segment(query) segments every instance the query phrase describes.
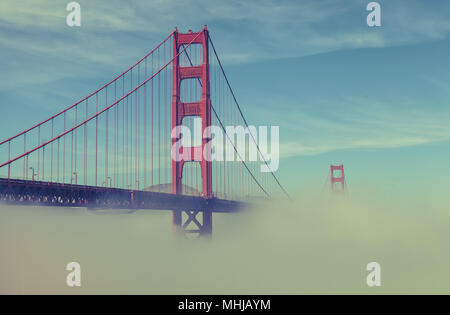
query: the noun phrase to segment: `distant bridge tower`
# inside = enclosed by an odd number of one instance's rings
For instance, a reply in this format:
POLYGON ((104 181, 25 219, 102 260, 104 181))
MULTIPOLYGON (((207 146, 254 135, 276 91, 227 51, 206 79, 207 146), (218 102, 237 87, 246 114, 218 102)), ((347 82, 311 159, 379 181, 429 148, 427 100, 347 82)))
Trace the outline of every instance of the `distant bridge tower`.
POLYGON ((343 193, 345 188, 344 185, 345 181, 343 164, 338 166, 331 165, 330 168, 331 188, 331 192, 343 193))
MULTIPOLYGON (((172 127, 181 126, 184 118, 190 116, 200 117, 202 121, 202 132, 211 125, 211 107, 209 73, 209 56, 208 49, 209 37, 206 25, 202 31, 195 33, 191 31, 187 33, 180 33, 176 30, 173 35, 174 41, 173 49, 174 57, 178 54, 185 45, 192 44, 198 44, 202 46, 202 64, 189 66, 180 66, 180 57, 175 58, 173 64, 173 84, 172 107, 172 127), (202 88, 202 96, 200 101, 192 103, 185 103, 181 101, 181 82, 187 79, 198 79, 202 88)), ((209 140, 209 136, 202 139, 202 146, 190 147, 181 147, 175 154, 181 154, 183 157, 177 161, 172 160, 172 193, 177 194, 182 194, 182 185, 183 167, 186 162, 199 163, 201 172, 202 186, 202 196, 207 199, 212 198, 212 174, 211 161, 204 158, 202 152, 206 152, 205 148, 209 140), (187 151, 191 152, 189 159, 184 159, 183 153, 187 151)), ((183 230, 188 233, 197 233, 200 235, 210 235, 212 231, 212 212, 208 209, 192 209, 187 203, 186 211, 173 211, 173 223, 177 231, 183 230), (186 229, 193 222, 198 229, 186 229), (183 224, 183 212, 187 215, 187 220, 183 224), (199 221, 196 217, 199 214, 203 215, 199 221)), ((177 138, 172 138, 172 147, 179 139, 179 134, 177 138)))

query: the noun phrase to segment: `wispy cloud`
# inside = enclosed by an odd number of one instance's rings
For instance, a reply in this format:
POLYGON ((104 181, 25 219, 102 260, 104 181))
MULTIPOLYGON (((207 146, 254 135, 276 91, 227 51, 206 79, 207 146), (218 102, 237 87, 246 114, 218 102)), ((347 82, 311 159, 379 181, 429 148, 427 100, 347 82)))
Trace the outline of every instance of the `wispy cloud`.
MULTIPOLYGON (((426 108, 420 109, 416 106, 412 106, 408 109, 402 109, 394 104, 363 98, 349 98, 345 100, 338 100, 334 105, 335 110, 328 110, 328 115, 324 116, 317 112, 308 112, 301 109, 291 111, 291 115, 283 118, 285 122, 281 131, 280 140, 280 153, 282 157, 316 155, 338 150, 355 149, 380 149, 412 146, 444 141, 450 141, 450 110, 435 112, 430 111, 426 108)), ((294 108, 299 106, 290 106, 294 108)))
MULTIPOLYGON (((443 38, 450 32, 450 22, 447 17, 449 4, 435 2, 431 5, 417 1, 382 2, 383 25, 381 30, 369 29, 365 23, 366 12, 365 4, 358 0, 344 1, 333 0, 321 1, 310 0, 298 1, 278 1, 272 0, 238 1, 205 0, 201 1, 140 1, 132 0, 126 2, 115 0, 99 2, 79 0, 82 8, 82 27, 78 31, 68 28, 65 23, 67 1, 42 0, 38 2, 30 0, 18 1, 6 0, 0 4, 0 24, 13 30, 31 33, 36 29, 44 36, 39 38, 39 43, 47 42, 52 45, 41 45, 41 50, 67 53, 67 43, 62 37, 57 40, 44 35, 45 31, 54 34, 66 34, 73 42, 68 48, 77 48, 71 54, 78 57, 86 55, 81 48, 100 41, 98 48, 104 47, 115 48, 121 47, 123 38, 131 33, 143 35, 133 46, 150 48, 149 38, 156 38, 169 33, 175 25, 184 30, 191 28, 200 28, 204 23, 209 25, 225 59, 232 62, 246 62, 267 59, 300 56, 336 50, 366 47, 376 47, 443 38), (78 38, 72 37, 69 33, 78 33, 78 38)), ((21 36, 6 36, 1 43, 7 46, 18 47, 17 41, 21 42, 20 48, 36 49, 36 41, 25 43, 21 36)), ((89 52, 90 57, 95 59, 96 53, 89 52)))
POLYGON ((450 8, 450 4, 441 2, 430 5, 415 1, 382 2, 383 26, 378 31, 365 26, 366 6, 358 0, 340 1, 336 0, 318 1, 313 0, 295 1, 256 0, 252 1, 193 0, 179 1, 162 0, 148 1, 95 1, 79 0, 82 10, 82 27, 70 29, 65 22, 67 1, 42 0, 38 2, 31 0, 16 1, 5 0, 0 3, 0 56, 5 63, 0 78, 4 83, 0 89, 11 89, 17 84, 33 84, 36 80, 27 78, 36 66, 48 64, 40 73, 44 82, 86 74, 86 70, 100 71, 106 67, 130 64, 150 49, 176 26, 185 31, 190 28, 198 29, 204 24, 208 24, 223 60, 227 63, 243 63, 282 58, 303 56, 338 50, 368 47, 381 47, 444 38, 450 31, 450 22, 446 14, 450 8))

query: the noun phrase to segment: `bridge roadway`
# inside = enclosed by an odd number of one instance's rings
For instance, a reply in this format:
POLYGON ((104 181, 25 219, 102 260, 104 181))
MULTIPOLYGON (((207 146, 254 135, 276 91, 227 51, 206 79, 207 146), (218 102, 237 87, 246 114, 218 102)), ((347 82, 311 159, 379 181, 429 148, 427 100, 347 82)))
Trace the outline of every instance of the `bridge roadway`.
POLYGON ((0 178, 0 202, 11 204, 69 207, 83 207, 93 209, 97 208, 102 209, 131 209, 154 210, 182 210, 209 211, 223 213, 235 212, 244 208, 248 203, 236 201, 214 198, 208 199, 200 196, 178 195, 167 193, 124 189, 104 187, 99 187, 38 181, 12 179, 0 178))

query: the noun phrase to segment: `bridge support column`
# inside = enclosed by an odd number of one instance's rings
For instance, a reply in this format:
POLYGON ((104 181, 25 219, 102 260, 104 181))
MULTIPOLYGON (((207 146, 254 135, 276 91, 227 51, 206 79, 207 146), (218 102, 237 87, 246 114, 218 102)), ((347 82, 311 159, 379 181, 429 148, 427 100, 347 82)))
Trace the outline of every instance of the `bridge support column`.
MULTIPOLYGON (((175 58, 173 62, 173 84, 172 107, 172 130, 179 130, 178 127, 182 125, 183 118, 190 116, 200 117, 202 121, 202 135, 206 128, 211 127, 211 107, 209 73, 209 58, 208 47, 209 41, 208 32, 205 26, 202 31, 195 33, 191 31, 187 33, 180 33, 176 30, 173 36, 174 43, 173 48, 173 54, 176 55, 188 44, 202 45, 202 65, 181 66, 179 57, 175 58), (180 89, 182 80, 194 79, 200 82, 202 89, 202 97, 200 101, 192 103, 185 103, 181 101, 180 89)), ((181 135, 177 132, 175 137, 172 138, 172 194, 183 194, 182 178, 184 163, 189 162, 199 163, 201 171, 202 189, 202 194, 203 198, 208 199, 212 198, 212 173, 211 160, 205 158, 205 155, 211 157, 211 152, 207 145, 211 137, 209 134, 203 135, 201 146, 195 147, 182 147, 179 143, 181 135), (186 152, 191 154, 182 154, 186 152)), ((185 233, 197 233, 201 236, 207 236, 211 235, 212 229, 212 212, 208 209, 189 209, 189 205, 186 205, 186 210, 173 212, 173 223, 176 231, 181 231, 185 233), (193 223, 197 227, 194 229, 189 228, 193 223)), ((183 53, 188 54, 187 49, 183 53)))
POLYGON ((189 235, 193 235, 195 237, 204 237, 209 238, 212 234, 212 210, 205 210, 201 211, 197 210, 173 210, 173 223, 174 231, 177 236, 184 237, 189 235))

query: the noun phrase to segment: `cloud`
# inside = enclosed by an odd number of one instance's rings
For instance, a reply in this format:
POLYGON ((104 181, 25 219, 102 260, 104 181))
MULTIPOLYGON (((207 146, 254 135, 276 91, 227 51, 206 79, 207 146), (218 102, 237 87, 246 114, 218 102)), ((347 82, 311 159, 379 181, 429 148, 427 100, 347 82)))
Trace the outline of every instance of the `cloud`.
MULTIPOLYGON (((95 2, 79 1, 82 9, 82 27, 77 32, 65 25, 66 9, 66 1, 24 1, 19 2, 7 0, 0 5, 1 14, 0 23, 9 26, 12 31, 20 30, 26 34, 36 28, 42 33, 49 31, 54 34, 81 33, 73 44, 82 47, 100 41, 99 50, 105 43, 108 47, 118 49, 124 36, 140 34, 133 47, 128 47, 132 52, 137 47, 151 48, 145 38, 159 38, 168 33, 176 26, 185 31, 189 28, 198 29, 204 24, 208 24, 225 60, 229 62, 250 62, 267 59, 301 56, 343 49, 367 47, 377 47, 444 38, 450 30, 450 24, 445 13, 446 4, 421 5, 418 1, 413 1, 382 4, 383 26, 381 30, 375 30, 364 25, 367 12, 361 2, 356 0, 343 2, 335 0, 321 1, 276 1, 272 0, 244 1, 221 1, 217 0, 199 1, 128 1, 126 7, 122 1, 95 2)), ((17 46, 17 41, 22 42, 20 46, 36 47, 37 40, 25 44, 21 36, 9 36, 1 42, 6 46, 17 46)), ((42 45, 45 49, 65 52, 66 47, 50 45, 42 45)), ((45 36, 38 41, 58 44, 55 40, 45 36)), ((73 55, 83 57, 82 48, 72 52, 73 55)), ((94 58, 96 54, 92 52, 88 54, 94 58)))
MULTIPOLYGON (((327 145, 306 146, 296 142, 291 142, 285 143, 280 145, 281 156, 282 158, 297 156, 306 156, 322 154, 338 150, 355 149, 373 149, 394 148, 418 145, 439 141, 440 140, 421 137, 404 137, 398 136, 393 138, 363 139, 327 145)), ((450 140, 449 136, 446 140, 450 140)))
MULTIPOLYGON (((319 112, 309 112, 303 109, 297 109, 287 118, 280 133, 280 153, 281 157, 313 155, 321 154, 337 150, 356 149, 375 149, 404 147, 444 141, 450 141, 450 127, 447 122, 450 118, 450 110, 445 110, 434 112, 412 105, 407 110, 386 102, 380 102, 370 99, 352 97, 335 103, 326 116, 319 112), (302 120, 302 124, 297 123, 302 120)), ((290 106, 294 108, 299 106, 290 106)))
POLYGON ((0 4, 0 57, 7 62, 0 76, 4 84, 1 89, 11 89, 18 84, 36 84, 36 78, 27 79, 32 71, 40 72, 42 83, 86 75, 88 71, 117 73, 126 68, 151 49, 177 26, 183 31, 199 29, 207 23, 223 61, 227 63, 244 63, 283 58, 304 56, 338 50, 371 47, 382 47, 444 38, 450 30, 450 24, 445 13, 449 4, 435 3, 425 6, 417 1, 382 3, 383 27, 377 31, 364 24, 367 12, 361 2, 356 0, 343 2, 335 0, 319 1, 276 1, 272 0, 246 1, 221 1, 217 0, 199 1, 128 1, 126 6, 122 1, 95 2, 79 0, 82 12, 82 27, 72 29, 66 25, 66 1, 43 0, 38 2, 30 0, 20 1, 6 0, 0 4))

